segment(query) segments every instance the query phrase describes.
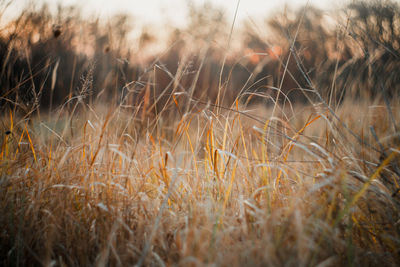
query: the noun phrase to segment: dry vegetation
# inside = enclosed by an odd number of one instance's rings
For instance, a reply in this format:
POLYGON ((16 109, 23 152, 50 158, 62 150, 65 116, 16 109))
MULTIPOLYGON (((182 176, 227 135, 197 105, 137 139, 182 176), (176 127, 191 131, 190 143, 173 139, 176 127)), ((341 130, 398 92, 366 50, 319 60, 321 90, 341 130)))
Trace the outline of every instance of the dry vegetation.
MULTIPOLYGON (((286 38, 279 44, 283 51, 277 58, 257 52, 268 47, 250 28, 246 45, 255 51, 243 57, 243 62, 226 57, 215 47, 199 47, 197 61, 193 61, 186 37, 146 67, 126 65, 124 71, 112 60, 129 52, 120 41, 121 49, 99 47, 92 50, 99 62, 90 65, 88 55, 80 54, 67 44, 79 38, 72 34, 66 37, 50 27, 46 33, 54 36, 35 43, 25 44, 2 37, 0 49, 5 48, 1 77, 0 224, 0 264, 7 266, 43 265, 48 266, 167 266, 171 265, 186 266, 315 266, 372 265, 395 266, 400 264, 400 138, 399 134, 400 104, 398 93, 399 17, 398 6, 389 1, 382 5, 361 3, 354 10, 370 14, 370 21, 347 15, 347 23, 336 32, 314 27, 322 18, 314 8, 307 14, 302 9, 292 21, 273 20, 270 24, 285 29, 286 38), (58 61, 50 56, 43 67, 26 72, 38 45, 48 44, 52 51, 64 51, 68 59, 58 61), (249 72, 242 86, 231 93, 230 87, 242 73, 235 69, 237 65, 249 72), (68 55, 76 55, 75 72, 69 69, 68 55), (316 35, 324 37, 322 49, 314 47, 316 35), (171 71, 174 58, 182 62, 171 71), (68 74, 59 73, 63 63, 68 74), (18 47, 28 47, 21 56, 18 47), (263 84, 263 75, 273 78, 263 84)), ((202 36, 189 36, 200 39, 209 38, 210 31, 202 36)), ((224 34, 213 30, 217 37, 224 34)), ((51 18, 42 25, 50 25, 51 18)), ((203 17, 198 15, 200 25, 203 17)))

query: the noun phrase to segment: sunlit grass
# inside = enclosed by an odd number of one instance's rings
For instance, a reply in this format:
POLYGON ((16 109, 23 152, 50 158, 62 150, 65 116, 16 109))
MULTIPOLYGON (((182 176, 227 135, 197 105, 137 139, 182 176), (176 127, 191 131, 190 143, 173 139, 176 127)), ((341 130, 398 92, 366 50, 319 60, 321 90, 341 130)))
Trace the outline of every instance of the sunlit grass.
MULTIPOLYGON (((158 121, 149 124, 145 117, 125 111, 121 107, 109 108, 100 107, 84 112, 78 111, 70 117, 59 115, 64 124, 53 124, 55 116, 23 121, 11 111, 2 117, 2 123, 9 132, 1 134, 1 195, 2 255, 8 255, 2 263, 16 265, 33 263, 66 265, 112 264, 199 265, 214 263, 221 265, 316 265, 320 263, 329 265, 382 263, 389 266, 398 262, 398 187, 398 140, 390 136, 392 131, 385 107, 366 102, 355 105, 346 103, 337 110, 338 122, 326 108, 296 106, 293 113, 281 113, 269 118, 270 110, 244 116, 240 105, 218 115, 208 108, 185 114, 170 126, 158 121), (361 139, 356 139, 344 125, 361 139)), ((179 108, 179 100, 175 99, 175 105, 179 108)))
POLYGON ((175 29, 165 51, 144 62, 144 48, 158 39, 145 30, 138 50, 133 51, 126 37, 129 30, 127 16, 118 16, 108 24, 100 19, 89 20, 82 17, 77 8, 60 9, 57 19, 45 8, 37 11, 28 9, 7 26, 0 37, 0 53, 3 59, 0 78, 0 265, 11 266, 41 265, 50 266, 311 266, 379 265, 395 266, 400 264, 400 154, 398 76, 398 5, 389 1, 368 5, 361 3, 347 6, 345 18, 336 29, 323 29, 324 18, 316 8, 307 8, 277 16, 265 23, 278 32, 265 39, 263 33, 245 26, 242 51, 230 52, 231 35, 227 35, 228 24, 217 9, 191 10, 191 22, 186 29, 175 29))

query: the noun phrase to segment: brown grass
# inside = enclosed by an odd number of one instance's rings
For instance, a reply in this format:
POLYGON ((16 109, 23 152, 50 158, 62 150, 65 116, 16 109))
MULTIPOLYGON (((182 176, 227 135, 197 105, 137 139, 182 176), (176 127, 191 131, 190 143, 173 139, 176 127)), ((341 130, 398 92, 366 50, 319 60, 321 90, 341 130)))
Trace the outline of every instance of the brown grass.
MULTIPOLYGON (((348 61, 351 70, 339 67, 339 56, 331 72, 308 69, 295 38, 286 42, 293 48, 276 59, 278 80, 272 85, 257 85, 258 77, 246 77, 245 83, 238 92, 230 89, 239 75, 221 52, 218 64, 208 64, 207 60, 214 55, 206 48, 199 55, 200 66, 190 67, 190 57, 170 57, 177 68, 174 73, 156 60, 137 81, 133 78, 120 88, 115 81, 115 90, 104 93, 102 99, 90 96, 92 91, 101 91, 96 79, 100 76, 92 62, 82 74, 78 88, 71 94, 74 82, 61 83, 62 64, 58 70, 58 60, 51 73, 51 91, 68 89, 70 93, 61 107, 50 98, 50 113, 40 108, 40 90, 36 93, 34 84, 26 89, 34 94, 33 105, 25 105, 19 97, 19 86, 10 86, 15 98, 2 93, 0 123, 0 265, 9 266, 172 266, 318 266, 371 265, 396 266, 400 264, 400 137, 397 123, 400 119, 400 110, 395 71, 387 83, 384 77, 397 67, 397 57, 379 57, 382 48, 371 51, 379 64, 372 64, 365 55, 348 61), (294 87, 298 93, 282 102, 294 87), (165 87, 158 81, 160 73, 164 73, 165 87), (286 89, 284 83, 290 76, 292 80, 286 89), (289 102, 301 95, 301 101, 289 102), (317 82, 327 80, 328 85, 317 82), (187 82, 184 75, 191 75, 187 82)), ((75 64, 82 65, 80 61, 74 61, 71 79, 75 78, 75 64)), ((25 81, 33 80, 33 74, 29 73, 25 81)), ((313 40, 298 31, 301 38, 313 40)))
MULTIPOLYGON (((364 101, 358 105, 346 103, 337 110, 338 122, 326 108, 295 106, 293 112, 276 112, 275 117, 268 117, 270 111, 264 110, 265 119, 255 120, 243 115, 240 105, 218 115, 208 108, 188 113, 172 125, 165 125, 160 120, 149 125, 118 107, 79 112, 69 117, 61 114, 57 124, 54 117, 25 121, 15 117, 12 112, 2 118, 2 123, 11 133, 2 133, 1 166, 1 245, 2 264, 9 265, 124 265, 137 263, 148 265, 236 265, 312 265, 373 264, 394 265, 399 263, 399 195, 394 194, 399 187, 398 165, 399 141, 391 136, 393 131, 384 106, 364 101), (358 136, 361 142, 349 133, 349 129, 358 136), (378 140, 371 133, 372 128, 378 140)), ((392 106, 397 118, 399 106, 392 106)))

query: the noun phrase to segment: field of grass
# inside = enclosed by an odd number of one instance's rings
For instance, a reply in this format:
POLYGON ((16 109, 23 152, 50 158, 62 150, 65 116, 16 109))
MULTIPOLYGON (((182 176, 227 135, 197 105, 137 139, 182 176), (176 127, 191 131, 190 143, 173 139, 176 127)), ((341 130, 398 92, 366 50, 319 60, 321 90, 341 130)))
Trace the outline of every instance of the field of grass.
MULTIPOLYGON (((201 14, 191 27, 198 30, 200 38, 188 30, 162 55, 155 55, 151 64, 143 65, 123 57, 130 54, 123 27, 119 37, 103 31, 106 26, 99 21, 80 21, 75 9, 61 10, 58 20, 73 17, 69 28, 53 28, 51 14, 44 8, 39 12, 26 12, 0 32, 0 56, 2 60, 0 77, 0 266, 389 266, 400 266, 400 128, 399 65, 400 28, 395 19, 400 17, 400 7, 389 0, 382 6, 378 0, 373 6, 355 5, 360 14, 370 14, 369 20, 348 14, 346 25, 340 23, 338 32, 319 28, 322 18, 316 9, 301 9, 296 19, 273 20, 270 24, 286 31, 283 45, 271 46, 252 33, 239 60, 218 47, 222 33, 215 30, 213 40, 201 14), (91 40, 95 44, 87 55, 81 53, 91 40), (80 23, 90 30, 79 36, 80 23), (191 50, 191 43, 201 47, 191 50)), ((128 19, 123 16, 114 22, 117 26, 128 19)))
MULTIPOLYGON (((160 116, 153 119, 124 111, 121 107, 82 109, 73 114, 56 113, 27 121, 14 115, 12 111, 1 119, 6 132, 2 132, 0 201, 2 233, 1 260, 3 265, 123 265, 132 264, 162 266, 177 264, 181 266, 218 265, 229 266, 292 265, 395 265, 399 263, 399 143, 385 105, 362 100, 361 104, 348 101, 334 111, 322 106, 297 106, 287 110, 258 108, 247 112, 237 105, 228 110, 205 107, 187 112, 172 124, 166 125, 160 116)), ((391 106, 396 120, 400 119, 397 104, 391 106)), ((182 112, 183 108, 175 97, 176 113, 182 112)))

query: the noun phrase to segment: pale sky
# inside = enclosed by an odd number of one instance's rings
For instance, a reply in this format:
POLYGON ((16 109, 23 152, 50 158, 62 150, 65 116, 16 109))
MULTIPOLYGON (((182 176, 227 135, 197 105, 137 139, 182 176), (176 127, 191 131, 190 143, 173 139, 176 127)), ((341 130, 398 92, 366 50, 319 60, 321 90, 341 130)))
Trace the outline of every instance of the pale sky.
MULTIPOLYGON (((48 2, 52 7, 61 2, 65 5, 77 5, 82 7, 85 12, 97 15, 104 17, 108 17, 113 14, 122 12, 132 14, 138 23, 145 24, 155 24, 163 22, 166 19, 171 23, 175 25, 182 25, 187 15, 185 9, 187 0, 65 0, 61 1, 57 0, 13 0, 11 10, 16 10, 24 6, 24 3, 32 3, 39 4, 43 2, 48 2)), ((241 0, 239 5, 238 16, 237 18, 239 22, 246 18, 259 19, 264 18, 269 14, 273 14, 276 10, 281 11, 282 7, 285 3, 290 7, 298 7, 306 4, 308 0, 241 0)), ((228 19, 233 19, 237 2, 237 0, 208 0, 213 4, 221 7, 225 10, 228 19)), ((343 3, 351 0, 309 0, 309 3, 321 8, 340 8, 343 3)), ((206 0, 191 0, 198 5, 206 2, 206 0)))

